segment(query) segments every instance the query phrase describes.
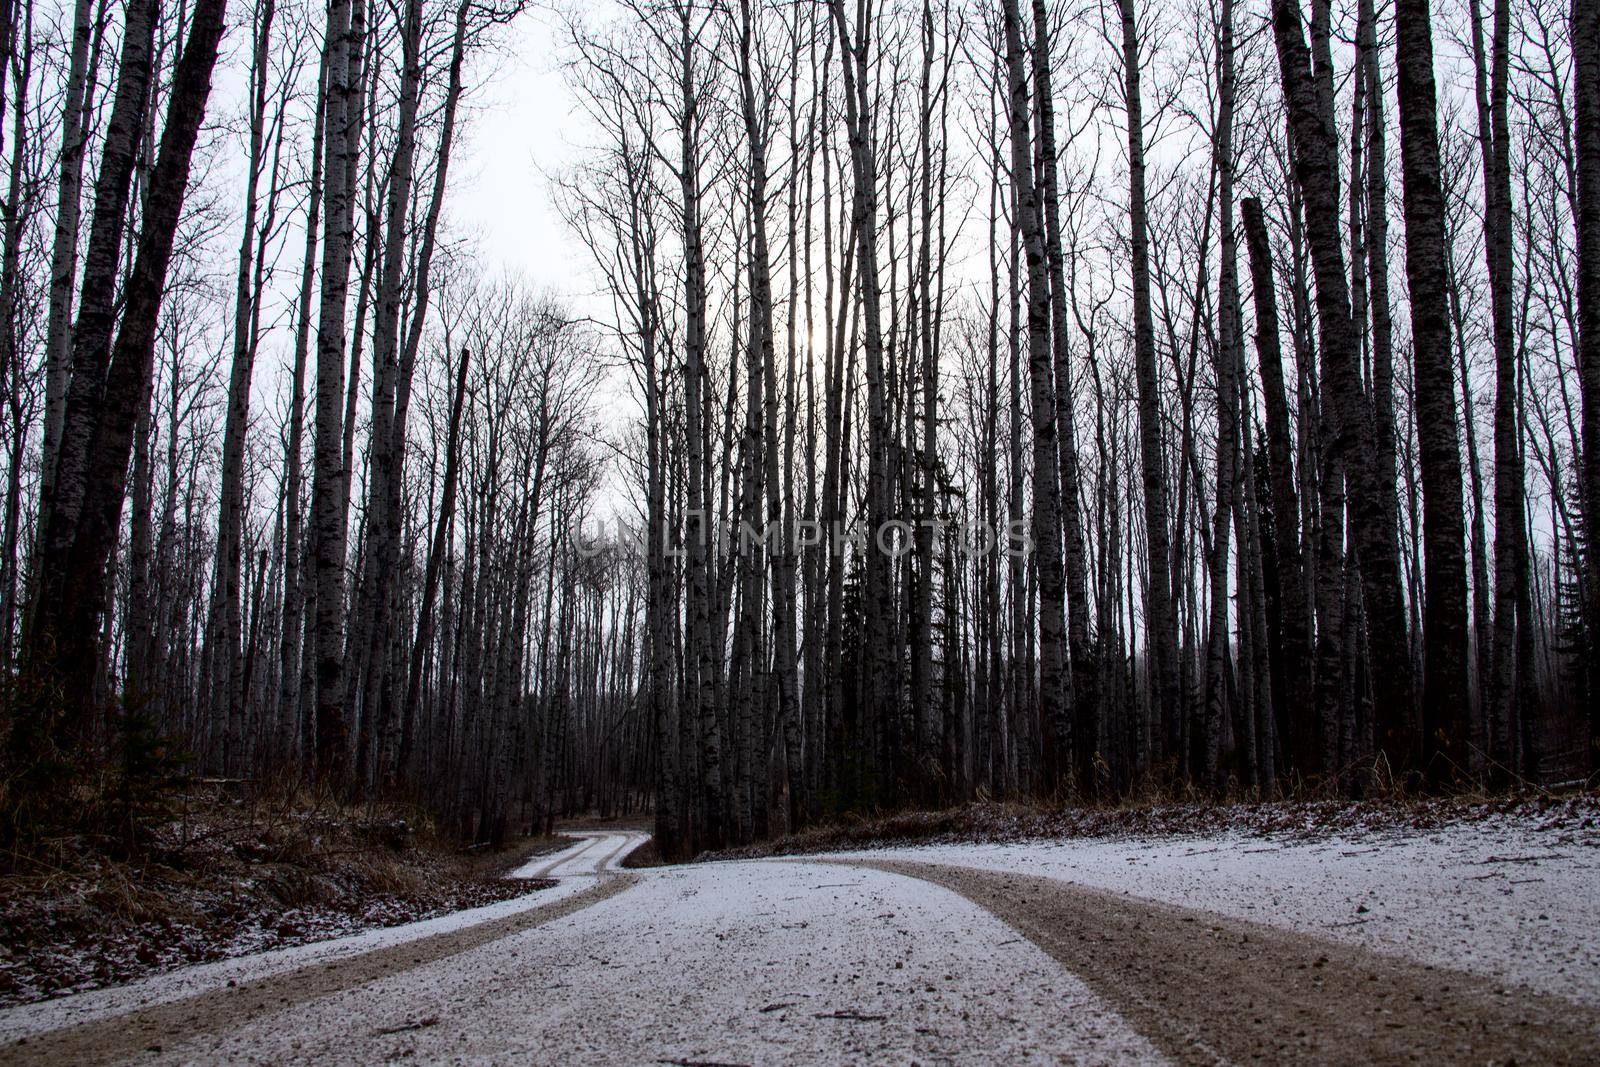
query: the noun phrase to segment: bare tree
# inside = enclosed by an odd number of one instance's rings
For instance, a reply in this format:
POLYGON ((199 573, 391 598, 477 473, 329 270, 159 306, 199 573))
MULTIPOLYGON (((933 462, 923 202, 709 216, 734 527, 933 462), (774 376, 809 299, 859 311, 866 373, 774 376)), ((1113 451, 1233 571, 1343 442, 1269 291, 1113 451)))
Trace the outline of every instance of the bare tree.
POLYGON ((1442 783, 1463 778, 1467 765, 1467 596, 1462 475, 1445 275, 1446 234, 1440 171, 1431 23, 1426 0, 1397 0, 1397 61, 1406 227, 1407 271, 1409 277, 1419 448, 1423 492, 1426 581, 1424 618, 1423 768, 1431 782, 1442 783))

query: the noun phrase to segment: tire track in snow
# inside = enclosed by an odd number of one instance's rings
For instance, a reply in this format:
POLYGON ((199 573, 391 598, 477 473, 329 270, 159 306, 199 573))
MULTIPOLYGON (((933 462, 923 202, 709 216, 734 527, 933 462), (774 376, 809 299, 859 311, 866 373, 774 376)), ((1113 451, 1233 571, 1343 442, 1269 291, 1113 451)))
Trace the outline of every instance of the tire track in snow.
POLYGON ((559 878, 617 873, 621 870, 620 863, 629 853, 650 839, 647 833, 632 831, 605 831, 583 832, 574 831, 563 835, 576 840, 577 844, 553 856, 539 857, 513 872, 508 877, 522 879, 559 878))
POLYGON ((24 1037, 0 1047, 0 1063, 26 1065, 123 1061, 144 1052, 154 1052, 197 1035, 230 1030, 273 1013, 479 947, 570 915, 623 892, 635 884, 638 877, 618 872, 598 880, 595 885, 562 900, 455 930, 439 933, 368 952, 221 987, 199 994, 24 1037))
POLYGON ((1427 1061, 1591 1064, 1600 1031, 1600 1013, 1556 997, 1263 924, 1077 886, 1055 879, 900 860, 825 860, 918 878, 956 892, 1012 926, 1096 991, 1167 1054, 1183 1064, 1258 1060, 1326 1063, 1427 1061))
POLYGON ((823 866, 755 862, 662 867, 640 872, 632 890, 519 937, 501 939, 468 953, 378 980, 166 1050, 151 1062, 301 1064, 311 1067, 355 1067, 384 1062, 491 1064, 637 1064, 680 1062, 842 1067, 855 1064, 1054 1065, 1059 1063, 1157 1065, 1165 1062, 1152 1046, 1083 983, 1006 924, 955 893, 919 880, 868 870, 842 872, 823 866))
POLYGON ((516 879, 541 879, 551 877, 551 873, 555 868, 569 864, 581 867, 586 859, 598 846, 602 840, 598 838, 588 838, 553 855, 538 857, 512 872, 509 877, 516 879))
POLYGON ((647 842, 650 838, 650 834, 642 833, 626 833, 602 863, 600 867, 601 873, 616 873, 623 869, 622 864, 630 853, 647 842))

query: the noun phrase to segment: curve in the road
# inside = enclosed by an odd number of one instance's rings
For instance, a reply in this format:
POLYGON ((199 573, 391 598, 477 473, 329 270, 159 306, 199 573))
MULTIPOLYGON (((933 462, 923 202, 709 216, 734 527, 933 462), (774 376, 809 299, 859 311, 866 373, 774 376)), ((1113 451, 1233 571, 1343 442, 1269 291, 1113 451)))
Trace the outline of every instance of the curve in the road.
POLYGON ((1562 998, 1261 923, 1078 886, 1058 879, 922 862, 849 858, 830 861, 921 879, 955 892, 1011 926, 1084 981, 1170 1057, 1181 1063, 1251 1062, 1354 1063, 1439 1062, 1593 1064, 1600 1013, 1562 998))
POLYGON ((0 1046, 0 1064, 80 1064, 122 1061, 143 1053, 159 1053, 169 1045, 202 1034, 236 1028, 262 1016, 458 954, 568 916, 630 888, 637 878, 620 870, 617 863, 649 836, 641 833, 586 832, 575 846, 512 874, 521 878, 593 878, 594 884, 570 896, 498 918, 353 955, 209 989, 200 993, 25 1036, 0 1046))
POLYGON ((525 863, 513 876, 564 881, 546 901, 489 917, 462 915, 458 925, 376 945, 345 943, 343 955, 275 964, 222 986, 226 973, 191 971, 183 993, 140 1004, 136 985, 113 1007, 92 1001, 0 1048, 0 1063, 92 1063, 147 1056, 187 1062, 249 1058, 360 1063, 397 1055, 540 1062, 558 1048, 598 1063, 758 1058, 797 1062, 856 1062, 894 1056, 978 1063, 1003 1040, 1018 1063, 1067 1055, 1144 1062, 1485 1062, 1588 1063, 1600 1029, 1600 1011, 1554 994, 1280 927, 1044 877, 918 860, 864 856, 681 866, 626 873, 619 864, 649 836, 637 831, 573 830, 569 848, 525 863), (603 1009, 623 976, 633 990, 631 1015, 603 1009), (628 901, 604 903, 632 885, 628 901), (830 864, 844 878, 817 877, 830 864), (553 923, 531 939, 515 935, 553 923))
POLYGON ((604 831, 570 831, 561 835, 574 840, 574 845, 553 855, 537 857, 511 873, 509 877, 521 879, 565 878, 617 873, 622 869, 620 865, 629 854, 649 840, 649 834, 641 831, 604 831))

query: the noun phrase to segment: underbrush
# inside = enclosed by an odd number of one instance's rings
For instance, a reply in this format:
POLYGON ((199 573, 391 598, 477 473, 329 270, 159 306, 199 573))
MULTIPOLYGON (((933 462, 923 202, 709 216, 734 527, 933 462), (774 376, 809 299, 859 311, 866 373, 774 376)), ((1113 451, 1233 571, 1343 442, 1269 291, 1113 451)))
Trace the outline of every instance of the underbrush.
POLYGON ((533 840, 507 852, 463 851, 444 839, 419 810, 395 805, 342 806, 320 797, 284 789, 262 796, 239 796, 240 783, 202 782, 166 794, 163 816, 144 823, 137 848, 127 850, 116 837, 62 831, 33 839, 26 849, 0 854, 0 1003, 21 1002, 114 983, 173 967, 323 939, 507 899, 538 887, 538 883, 505 881, 501 877, 514 863, 547 843, 533 840))
POLYGON ((1256 836, 1281 835, 1313 837, 1403 830, 1424 831, 1507 816, 1527 818, 1555 826, 1600 831, 1600 793, 1589 791, 1561 795, 1473 796, 1356 801, 1295 799, 1269 802, 1220 804, 1197 801, 1059 806, 981 801, 939 810, 915 810, 842 819, 752 846, 701 855, 703 861, 927 844, 1002 843, 1032 840, 1148 836, 1197 836, 1228 833, 1256 836))

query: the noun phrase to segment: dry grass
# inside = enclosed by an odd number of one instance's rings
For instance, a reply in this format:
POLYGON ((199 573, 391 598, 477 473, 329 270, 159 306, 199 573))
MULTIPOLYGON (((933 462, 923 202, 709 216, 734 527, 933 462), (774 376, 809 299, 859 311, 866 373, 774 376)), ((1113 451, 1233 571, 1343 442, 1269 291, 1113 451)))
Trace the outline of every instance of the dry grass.
POLYGON ((620 866, 629 869, 638 869, 662 866, 664 862, 660 854, 655 840, 652 838, 630 851, 621 861, 620 866))
POLYGON ((64 833, 35 840, 26 854, 10 853, 0 868, 0 1003, 22 1001, 113 983, 171 967, 337 936, 509 898, 538 886, 501 880, 508 869, 534 851, 561 846, 554 839, 531 839, 503 852, 464 852, 445 840, 419 810, 391 805, 343 807, 323 798, 281 789, 251 800, 238 797, 233 783, 210 783, 173 796, 171 817, 148 828, 140 848, 130 856, 97 836, 64 833))

